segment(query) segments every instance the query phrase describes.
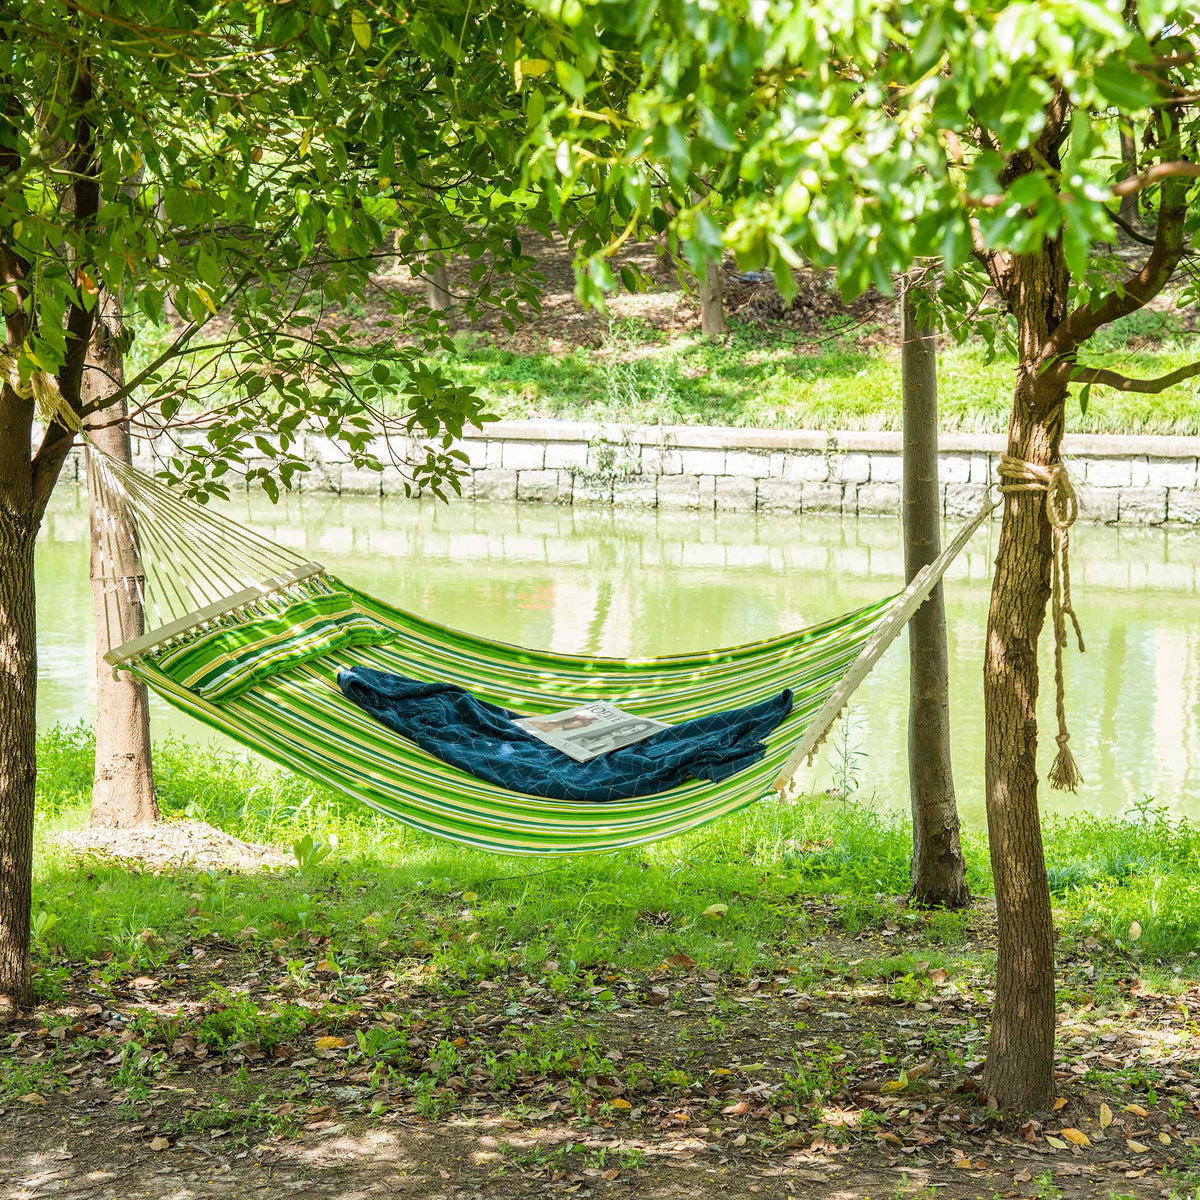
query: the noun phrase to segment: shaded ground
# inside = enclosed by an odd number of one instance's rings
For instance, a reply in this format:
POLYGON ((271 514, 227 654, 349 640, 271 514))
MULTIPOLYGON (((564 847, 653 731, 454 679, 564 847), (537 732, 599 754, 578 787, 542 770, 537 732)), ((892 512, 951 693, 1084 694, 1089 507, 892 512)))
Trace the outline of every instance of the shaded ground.
MULTIPOLYGON (((807 966, 757 978, 702 969, 681 952, 638 974, 557 963, 480 978, 439 977, 422 959, 355 961, 334 957, 327 936, 192 938, 149 974, 131 978, 104 961, 59 963, 52 973, 56 995, 10 1025, 1 1055, 0 1197, 402 1196, 464 1200, 532 1195, 749 1197, 754 1196, 1192 1196, 1199 1183, 1196 986, 1156 994, 1096 943, 1062 955, 1059 1096, 1054 1110, 1021 1122, 995 1114, 977 1089, 990 999, 985 971, 993 940, 990 908, 981 903, 963 924, 959 958, 949 970, 910 960, 929 934, 897 919, 899 901, 882 900, 880 920, 856 932, 837 901, 796 900, 797 927, 821 932, 806 945, 807 966)), ((416 911, 415 926, 438 919, 416 911)))

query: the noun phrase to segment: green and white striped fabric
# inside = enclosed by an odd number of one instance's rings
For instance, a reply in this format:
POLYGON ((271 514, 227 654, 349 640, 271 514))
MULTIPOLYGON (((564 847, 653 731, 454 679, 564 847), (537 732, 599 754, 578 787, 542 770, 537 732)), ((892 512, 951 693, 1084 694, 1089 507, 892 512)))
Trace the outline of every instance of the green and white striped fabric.
POLYGON ((369 646, 392 640, 393 632, 357 608, 353 598, 345 592, 320 590, 307 597, 261 614, 255 604, 245 619, 188 637, 153 655, 154 667, 186 689, 215 704, 229 701, 282 670, 290 670, 314 658, 352 646, 369 646))
MULTIPOLYGON (((173 705, 278 763, 336 789, 412 827, 466 845, 497 852, 541 855, 604 851, 667 838, 739 810, 764 797, 798 739, 894 605, 891 599, 796 633, 708 653, 628 660, 579 657, 518 648, 455 631, 391 607, 328 577, 310 589, 346 593, 355 607, 390 634, 383 644, 340 648, 279 670, 218 705, 148 656, 130 664, 137 675, 173 705), (411 677, 457 683, 483 699, 533 715, 596 699, 673 722, 755 702, 790 687, 795 697, 792 715, 769 737, 766 756, 754 767, 718 784, 696 780, 653 796, 601 804, 550 800, 505 791, 443 762, 378 723, 340 694, 336 673, 356 663, 411 677)), ((295 598, 277 601, 281 621, 295 598)))

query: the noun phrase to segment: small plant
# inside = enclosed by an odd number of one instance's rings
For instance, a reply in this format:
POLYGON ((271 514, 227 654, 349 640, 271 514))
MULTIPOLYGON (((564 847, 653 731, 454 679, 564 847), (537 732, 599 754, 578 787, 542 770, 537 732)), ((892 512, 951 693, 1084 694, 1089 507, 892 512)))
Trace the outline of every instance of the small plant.
POLYGON ((58 922, 58 917, 54 914, 42 909, 33 917, 31 925, 31 933, 34 941, 40 945, 48 945, 50 933, 58 922))
POLYGON ((314 839, 311 833, 306 833, 293 843, 292 850, 299 869, 304 871, 317 865, 329 857, 333 849, 332 845, 319 842, 314 839))

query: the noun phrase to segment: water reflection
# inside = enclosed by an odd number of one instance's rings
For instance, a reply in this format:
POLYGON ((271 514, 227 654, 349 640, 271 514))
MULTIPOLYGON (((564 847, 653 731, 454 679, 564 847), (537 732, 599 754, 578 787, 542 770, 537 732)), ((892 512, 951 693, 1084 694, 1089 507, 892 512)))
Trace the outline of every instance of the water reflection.
MULTIPOLYGON (((796 518, 479 504, 440 504, 298 495, 273 506, 257 497, 231 503, 231 515, 327 564, 369 591, 453 626, 532 646, 614 655, 666 653, 738 643, 815 622, 897 590, 902 569, 898 522, 888 519, 796 518)), ((1111 813, 1149 792, 1181 814, 1200 815, 1196 745, 1200 716, 1198 643, 1200 532, 1120 529, 1088 526, 1074 531, 1072 563, 1076 604, 1088 643, 1087 655, 1069 654, 1069 716, 1085 784, 1076 799, 1045 791, 1047 808, 1062 812, 1074 805, 1111 813)), ((87 587, 84 496, 64 487, 47 516, 38 562, 41 665, 39 712, 44 723, 90 716, 93 690, 90 601, 87 587)), ((982 822, 982 715, 979 678, 995 527, 981 531, 948 577, 956 777, 964 817, 982 822)), ((901 639, 882 662, 856 701, 854 741, 867 755, 860 765, 862 787, 888 805, 907 805, 905 648, 901 639)), ((1048 653, 1043 678, 1043 772, 1053 750, 1053 696, 1048 653)), ((155 733, 176 728, 206 740, 212 735, 156 702, 155 733)), ((830 785, 828 751, 810 775, 816 787, 830 785)))

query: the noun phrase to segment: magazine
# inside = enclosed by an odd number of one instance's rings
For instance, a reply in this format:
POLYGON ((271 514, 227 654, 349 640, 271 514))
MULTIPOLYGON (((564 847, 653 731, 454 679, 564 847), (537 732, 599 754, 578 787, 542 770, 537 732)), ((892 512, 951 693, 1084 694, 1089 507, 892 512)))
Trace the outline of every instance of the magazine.
POLYGON ((594 702, 564 711, 514 719, 514 723, 540 740, 579 762, 587 762, 599 756, 649 738, 661 730, 670 728, 669 724, 650 718, 628 713, 606 702, 594 702))

